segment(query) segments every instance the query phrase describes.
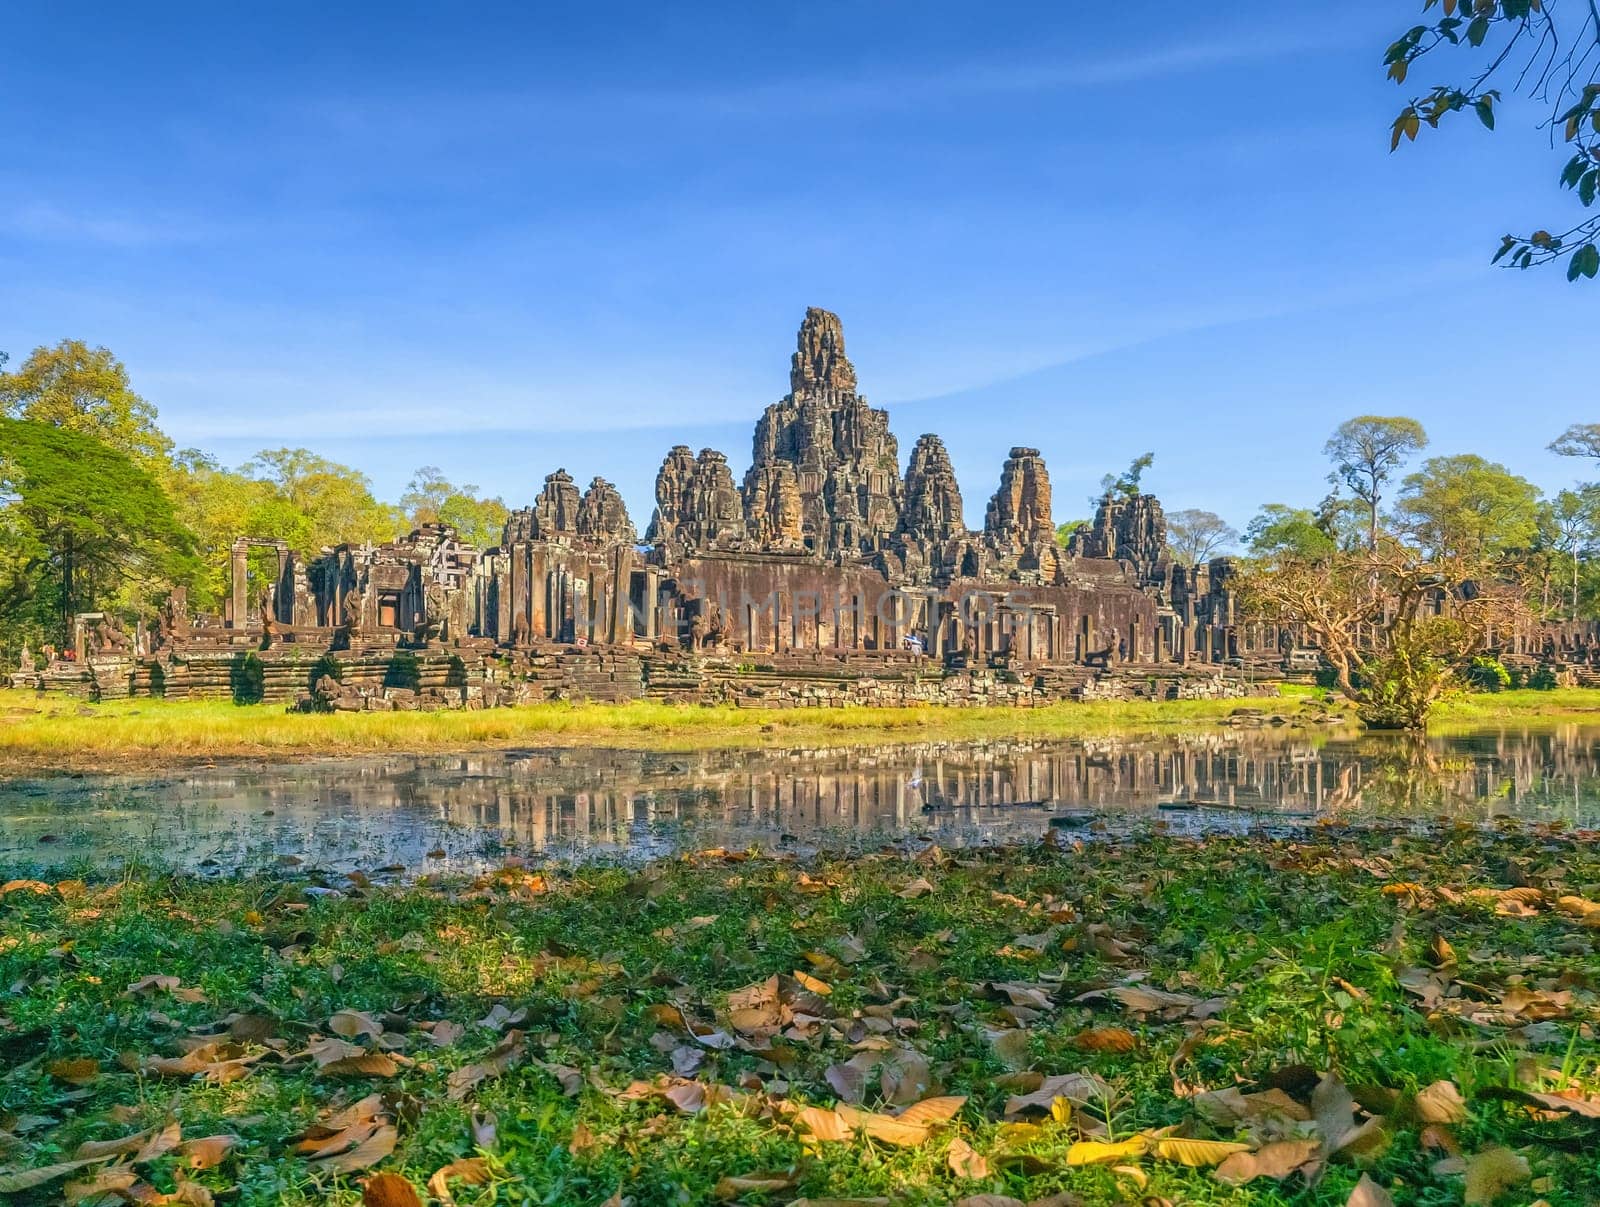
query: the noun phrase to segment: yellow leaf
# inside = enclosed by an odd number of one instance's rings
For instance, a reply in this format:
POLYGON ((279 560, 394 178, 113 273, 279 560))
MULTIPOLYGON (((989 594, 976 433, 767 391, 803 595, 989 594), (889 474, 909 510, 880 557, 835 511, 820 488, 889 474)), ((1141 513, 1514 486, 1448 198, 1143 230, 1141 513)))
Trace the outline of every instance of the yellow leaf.
POLYGON ((833 987, 829 984, 801 970, 795 970, 793 974, 795 980, 808 990, 823 996, 832 995, 833 987))
POLYGON ((1074 1143, 1067 1149, 1066 1164, 1070 1166, 1097 1164, 1112 1164, 1131 1159, 1136 1159, 1146 1154, 1149 1148, 1149 1140, 1143 1136, 1137 1136, 1122 1142, 1080 1141, 1074 1143))
POLYGON ((1170 1137, 1164 1137, 1155 1141, 1155 1153, 1159 1159, 1177 1162, 1188 1166, 1200 1168, 1217 1165, 1233 1154, 1249 1151, 1251 1146, 1243 1143, 1170 1137))

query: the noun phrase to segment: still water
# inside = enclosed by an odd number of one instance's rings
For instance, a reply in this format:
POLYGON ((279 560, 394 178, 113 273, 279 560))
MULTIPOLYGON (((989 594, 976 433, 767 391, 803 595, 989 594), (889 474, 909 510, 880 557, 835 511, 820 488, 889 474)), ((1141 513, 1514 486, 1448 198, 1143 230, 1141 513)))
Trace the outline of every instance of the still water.
POLYGON ((1053 826, 1072 833, 1155 822, 1187 830, 1295 825, 1323 818, 1387 816, 1485 821, 1499 814, 1600 829, 1600 727, 1569 726, 1531 731, 1501 729, 1419 741, 1393 735, 1343 735, 1271 729, 1142 738, 937 742, 813 749, 665 752, 601 749, 536 749, 450 755, 404 755, 219 766, 155 775, 0 780, 0 871, 63 869, 129 860, 219 872, 284 864, 344 871, 470 871, 501 864, 510 854, 568 858, 653 856, 688 847, 801 849, 923 839, 954 845, 1037 838, 1053 826))

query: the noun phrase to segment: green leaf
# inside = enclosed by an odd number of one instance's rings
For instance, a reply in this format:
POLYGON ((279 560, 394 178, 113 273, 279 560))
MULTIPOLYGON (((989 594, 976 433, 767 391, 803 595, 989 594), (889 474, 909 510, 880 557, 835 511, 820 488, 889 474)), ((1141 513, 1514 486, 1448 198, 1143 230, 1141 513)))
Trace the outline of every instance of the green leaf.
POLYGON ((1600 184, 1600 169, 1592 168, 1583 175, 1578 185, 1578 195, 1581 202, 1585 207, 1591 206, 1596 198, 1597 188, 1600 184))
POLYGON ((1468 25, 1466 36, 1470 46, 1477 47, 1481 45, 1488 32, 1489 22, 1487 15, 1479 15, 1468 25))
POLYGON ((1516 245, 1516 240, 1511 236, 1505 236, 1502 244, 1491 260, 1491 264, 1497 263, 1511 251, 1516 245))
POLYGON ((1491 103, 1486 99, 1481 99, 1476 102, 1474 107, 1478 117, 1485 127, 1492 131, 1494 127, 1494 116, 1491 103))

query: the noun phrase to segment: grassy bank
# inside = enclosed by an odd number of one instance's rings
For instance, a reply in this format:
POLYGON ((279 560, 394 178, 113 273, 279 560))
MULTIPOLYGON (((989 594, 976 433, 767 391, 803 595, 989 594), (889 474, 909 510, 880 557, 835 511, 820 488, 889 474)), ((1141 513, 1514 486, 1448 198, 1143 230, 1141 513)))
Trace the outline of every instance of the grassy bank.
POLYGON ((98 766, 125 758, 157 760, 461 749, 482 746, 608 744, 665 748, 747 744, 784 745, 934 737, 942 739, 1145 732, 1219 722, 1242 706, 1296 709, 1300 701, 1074 702, 1037 709, 867 708, 773 710, 680 706, 641 702, 618 705, 557 703, 475 712, 296 714, 268 705, 242 707, 220 701, 127 700, 97 705, 31 693, 0 692, 0 761, 55 766, 98 766))
POLYGON ((505 871, 479 882, 382 889, 362 882, 168 880, 7 885, 0 905, 0 1181, 22 1204, 106 1189, 140 1202, 352 1203, 402 1203, 433 1178, 435 1201, 461 1203, 950 1203, 987 1192, 981 1202, 1346 1203, 1360 1181, 1402 1203, 1590 1203, 1600 1164, 1596 925, 1600 851, 1555 832, 1454 830, 1425 834, 1323 830, 1303 839, 1142 837, 1104 844, 797 863, 710 853, 641 870, 505 871))
MULTIPOLYGON (((596 743, 669 749, 719 745, 791 745, 903 740, 1156 733, 1223 723, 1240 708, 1269 709, 1293 717, 1313 700, 1309 689, 1288 688, 1280 700, 1150 701, 1066 703, 1036 709, 866 708, 773 710, 678 706, 641 702, 618 705, 558 703, 480 712, 292 714, 268 705, 242 707, 221 701, 126 700, 98 705, 22 692, 0 691, 0 766, 76 769, 209 759, 596 743)), ((1549 692, 1526 691, 1464 697, 1439 709, 1437 728, 1600 722, 1600 691, 1575 689, 1549 692)))

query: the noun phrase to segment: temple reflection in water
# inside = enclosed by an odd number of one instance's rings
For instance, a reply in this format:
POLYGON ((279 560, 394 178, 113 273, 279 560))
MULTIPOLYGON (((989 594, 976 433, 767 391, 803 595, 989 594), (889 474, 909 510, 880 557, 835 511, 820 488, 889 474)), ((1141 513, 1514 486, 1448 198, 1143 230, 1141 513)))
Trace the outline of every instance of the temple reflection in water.
POLYGON ((0 855, 10 861, 38 857, 46 833, 58 857, 116 855, 142 839, 158 858, 226 867, 287 853, 330 866, 472 867, 492 863, 509 851, 661 853, 681 845, 803 844, 919 833, 952 843, 1039 837, 1051 815, 1100 816, 1111 826, 1155 818, 1186 829, 1365 815, 1449 815, 1479 821, 1500 813, 1600 826, 1600 729, 1565 727, 1541 732, 1485 732, 1425 741, 1380 735, 1339 736, 1273 729, 1126 739, 976 741, 789 750, 732 749, 678 752, 550 749, 439 756, 401 756, 201 770, 171 778, 100 777, 74 781, 0 783, 0 855))

